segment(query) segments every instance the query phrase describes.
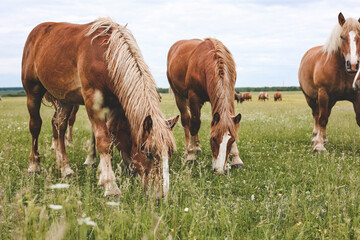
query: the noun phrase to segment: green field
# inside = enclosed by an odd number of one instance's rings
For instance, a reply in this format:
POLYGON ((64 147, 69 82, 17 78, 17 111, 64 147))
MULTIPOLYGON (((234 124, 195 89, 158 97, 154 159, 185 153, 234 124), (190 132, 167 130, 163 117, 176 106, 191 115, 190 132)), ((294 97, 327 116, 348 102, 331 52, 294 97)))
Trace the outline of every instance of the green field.
MULTIPOLYGON (((193 166, 184 163, 184 134, 180 122, 174 129, 177 147, 170 163, 170 190, 168 199, 158 201, 144 192, 138 178, 129 176, 126 172, 119 153, 115 152, 112 164, 122 193, 121 197, 108 199, 103 197, 103 190, 97 186, 97 170, 83 167, 90 136, 90 125, 83 106, 81 107, 75 125, 73 146, 67 148, 71 167, 76 173, 71 179, 62 179, 55 169, 55 154, 50 148, 52 135, 51 124, 52 108, 42 106, 43 125, 39 144, 42 172, 28 177, 26 172, 30 150, 31 138, 28 128, 28 115, 25 98, 3 98, 0 104, 0 239, 191 239, 360 239, 360 130, 356 123, 352 104, 340 101, 333 109, 329 122, 327 152, 323 154, 312 153, 311 141, 313 122, 310 109, 307 105, 301 92, 283 92, 283 102, 255 100, 236 105, 236 112, 242 114, 239 134, 238 147, 245 166, 241 169, 231 169, 227 175, 213 175, 211 169, 211 151, 208 137, 211 118, 210 105, 205 103, 202 112, 202 125, 199 133, 203 151, 193 166), (50 186, 57 183, 69 183, 70 188, 52 190, 50 186), (59 211, 49 208, 51 204, 63 206, 59 211), (90 217, 92 222, 80 224, 83 218, 90 217), (109 201, 119 203, 115 206, 107 205, 109 201)), ((164 93, 161 108, 168 119, 178 114, 173 97, 164 93)))

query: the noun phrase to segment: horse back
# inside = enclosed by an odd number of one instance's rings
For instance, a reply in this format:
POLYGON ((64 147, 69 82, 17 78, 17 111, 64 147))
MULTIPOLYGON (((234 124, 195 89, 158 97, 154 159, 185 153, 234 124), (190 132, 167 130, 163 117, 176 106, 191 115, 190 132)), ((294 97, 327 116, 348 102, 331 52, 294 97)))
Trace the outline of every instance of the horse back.
POLYGON ((167 74, 170 86, 174 92, 182 95, 187 97, 187 87, 185 81, 188 69, 189 60, 197 46, 203 41, 199 39, 192 39, 190 40, 182 40, 178 41, 174 44, 172 46, 169 51, 167 61, 167 74))
POLYGON ((89 59, 89 54, 94 51, 94 47, 90 46, 92 37, 85 37, 91 24, 76 24, 64 23, 46 22, 40 24, 33 29, 29 35, 24 48, 22 63, 22 79, 25 90, 29 86, 29 82, 34 82, 39 81, 48 92, 59 100, 65 99, 75 104, 83 104, 83 100, 81 94, 81 81, 79 72, 83 71, 82 67, 86 65, 86 59, 89 59))

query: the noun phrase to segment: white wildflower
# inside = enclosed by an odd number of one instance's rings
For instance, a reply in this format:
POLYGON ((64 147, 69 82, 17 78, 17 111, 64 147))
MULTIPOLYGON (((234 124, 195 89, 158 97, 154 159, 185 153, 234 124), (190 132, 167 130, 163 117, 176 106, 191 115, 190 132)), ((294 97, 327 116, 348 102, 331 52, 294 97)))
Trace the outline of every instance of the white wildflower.
POLYGON ((189 208, 185 208, 184 211, 187 212, 189 211, 189 208))
POLYGON ((253 195, 251 195, 251 199, 252 201, 255 200, 255 196, 253 195))
POLYGON ((118 202, 106 202, 107 205, 112 206, 118 206, 121 204, 118 202))
POLYGON ((63 208, 63 206, 61 205, 56 205, 50 204, 48 207, 55 210, 59 210, 63 208))
POLYGON ((93 226, 97 226, 97 224, 93 221, 92 221, 90 217, 85 217, 87 218, 81 218, 77 219, 79 225, 82 225, 84 222, 86 225, 93 226))
POLYGON ((70 185, 68 184, 64 184, 58 183, 60 184, 57 184, 50 186, 50 189, 58 189, 69 188, 70 185))

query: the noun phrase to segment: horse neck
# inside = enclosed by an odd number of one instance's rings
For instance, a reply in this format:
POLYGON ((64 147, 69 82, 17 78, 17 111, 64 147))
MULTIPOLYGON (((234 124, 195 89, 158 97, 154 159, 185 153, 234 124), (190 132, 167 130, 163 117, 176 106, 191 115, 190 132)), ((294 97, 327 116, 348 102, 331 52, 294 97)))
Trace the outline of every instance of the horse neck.
POLYGON ((234 107, 235 109, 234 102, 234 87, 230 80, 230 76, 225 75, 224 78, 217 77, 213 79, 213 84, 217 87, 209 89, 208 93, 209 93, 210 102, 212 109, 212 115, 218 112, 220 116, 220 121, 216 126, 212 127, 212 131, 218 132, 218 134, 224 135, 227 131, 231 132, 233 136, 237 136, 234 124, 232 118, 235 114, 234 107))

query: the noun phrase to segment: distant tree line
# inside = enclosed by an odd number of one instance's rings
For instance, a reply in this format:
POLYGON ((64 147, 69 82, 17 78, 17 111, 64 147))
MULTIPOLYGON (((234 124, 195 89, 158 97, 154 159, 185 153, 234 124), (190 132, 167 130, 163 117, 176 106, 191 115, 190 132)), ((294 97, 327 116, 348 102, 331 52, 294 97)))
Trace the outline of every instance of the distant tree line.
POLYGON ((247 87, 235 88, 235 91, 240 92, 262 92, 260 91, 267 92, 284 91, 301 91, 301 88, 298 86, 289 86, 285 87, 247 87))
POLYGON ((21 87, 17 87, 19 88, 0 88, 0 96, 5 97, 15 97, 26 96, 26 94, 23 88, 21 87))
MULTIPOLYGON (((235 88, 235 91, 240 92, 257 92, 264 91, 268 92, 277 91, 301 91, 301 88, 297 86, 290 86, 286 87, 247 87, 235 88)), ((21 87, 17 87, 19 88, 0 88, 0 96, 5 97, 15 97, 26 96, 26 94, 23 88, 21 87)), ((157 92, 162 93, 169 93, 169 88, 157 88, 157 92)))
MULTIPOLYGON (((282 87, 276 86, 278 87, 245 87, 235 88, 235 91, 240 92, 259 92, 264 91, 264 92, 283 91, 301 91, 301 88, 298 86, 292 86, 282 87)), ((160 93, 167 93, 169 92, 169 88, 157 88, 157 91, 160 93)))

